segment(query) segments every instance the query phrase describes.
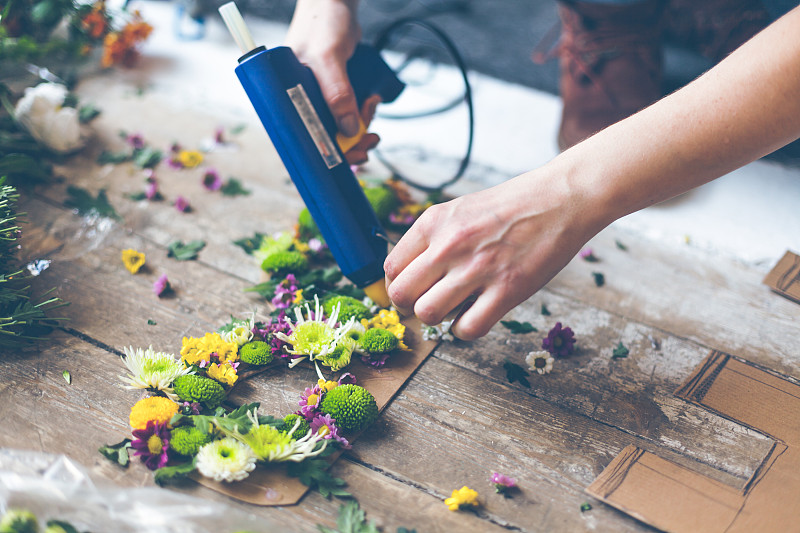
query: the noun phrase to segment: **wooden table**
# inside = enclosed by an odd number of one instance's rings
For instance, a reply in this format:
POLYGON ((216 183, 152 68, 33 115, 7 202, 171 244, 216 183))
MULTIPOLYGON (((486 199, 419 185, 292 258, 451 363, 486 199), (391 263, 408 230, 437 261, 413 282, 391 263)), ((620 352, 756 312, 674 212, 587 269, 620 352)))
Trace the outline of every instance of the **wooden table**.
MULTIPOLYGON (((585 495, 583 491, 622 448, 631 443, 733 486, 743 486, 770 446, 766 437, 673 397, 674 391, 713 347, 800 379, 798 305, 773 294, 761 282, 764 272, 687 247, 666 246, 609 228, 590 243, 601 262, 574 261, 545 288, 505 317, 532 323, 540 332, 515 336, 499 325, 480 341, 441 344, 373 425, 331 469, 344 480, 367 514, 388 532, 402 526, 419 531, 643 531, 649 527, 585 495), (504 359, 520 364, 557 320, 574 329, 578 340, 577 354, 557 362, 551 375, 530 377, 531 389, 506 381, 504 359), (481 505, 477 512, 450 512, 441 501, 464 484, 479 491, 481 505), (508 499, 494 493, 488 479, 494 470, 517 478, 521 490, 508 499), (611 359, 612 350, 620 341, 631 350, 627 359, 611 359), (594 286, 593 271, 605 274, 605 286, 594 286), (594 508, 581 513, 584 501, 594 508), (552 316, 540 314, 545 304, 552 316)), ((20 208, 29 213, 24 242, 27 257, 53 259, 52 266, 37 279, 37 288, 57 287, 57 294, 72 304, 62 311, 70 320, 37 349, 4 355, 0 360, 0 446, 65 454, 88 468, 94 476, 127 487, 152 486, 152 475, 137 461, 126 471, 96 453, 98 446, 119 441, 129 432, 127 417, 136 394, 119 387, 122 348, 131 345, 178 352, 182 336, 212 331, 235 315, 266 307, 264 300, 242 290, 259 280, 258 265, 231 241, 259 233, 290 229, 302 204, 262 130, 253 120, 233 141, 237 148, 209 153, 206 164, 241 180, 253 194, 232 199, 202 189, 200 169, 171 171, 163 163, 156 172, 166 198, 184 194, 194 209, 182 215, 167 202, 141 203, 125 199, 124 194, 144 190, 143 177, 129 164, 102 167, 93 162, 102 148, 122 149, 117 131, 142 132, 150 144, 164 148, 174 141, 193 149, 219 125, 235 126, 232 118, 171 108, 154 97, 101 77, 84 81, 79 93, 102 108, 92 145, 58 169, 64 182, 26 192, 20 208), (63 205, 67 184, 106 192, 125 222, 90 226, 63 205), (197 261, 179 262, 166 257, 168 243, 202 238, 208 243, 197 261), (147 271, 133 276, 122 267, 120 252, 128 247, 147 253, 147 271), (151 283, 165 272, 177 290, 173 298, 157 299, 151 283), (63 369, 72 372, 71 386, 62 377, 63 369)), ((334 527, 339 503, 311 492, 297 506, 262 508, 228 501, 231 507, 263 517, 265 530, 315 531, 317 522, 334 527)), ((276 369, 245 384, 233 400, 260 400, 266 411, 281 413, 294 411, 297 394, 313 375, 276 369)), ((190 482, 172 489, 217 502, 226 498, 190 482)))

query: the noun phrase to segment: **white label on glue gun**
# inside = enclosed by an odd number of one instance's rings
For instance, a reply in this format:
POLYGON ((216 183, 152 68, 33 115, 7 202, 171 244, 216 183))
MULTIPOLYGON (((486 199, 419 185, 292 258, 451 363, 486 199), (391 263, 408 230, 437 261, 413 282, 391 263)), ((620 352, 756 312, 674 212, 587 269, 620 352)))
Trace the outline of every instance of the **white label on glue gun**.
POLYGON ((320 154, 328 168, 330 169, 342 163, 342 160, 339 155, 333 142, 322 124, 316 111, 310 101, 302 85, 298 84, 297 86, 287 89, 288 94, 320 154))

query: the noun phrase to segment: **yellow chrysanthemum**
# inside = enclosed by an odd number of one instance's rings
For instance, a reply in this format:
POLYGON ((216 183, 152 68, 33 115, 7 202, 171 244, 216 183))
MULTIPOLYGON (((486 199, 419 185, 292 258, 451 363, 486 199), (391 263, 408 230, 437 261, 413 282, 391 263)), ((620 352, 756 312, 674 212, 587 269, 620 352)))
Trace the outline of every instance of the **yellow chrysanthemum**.
POLYGON ((146 429, 148 421, 153 421, 164 424, 168 423, 171 419, 178 411, 178 405, 167 398, 161 397, 148 397, 140 400, 132 407, 129 419, 130 424, 133 429, 146 429))
POLYGON ((131 274, 136 274, 145 263, 145 254, 132 249, 122 250, 121 256, 125 267, 131 274))
POLYGON ((338 383, 335 381, 319 379, 317 384, 321 391, 329 392, 338 386, 338 383))
POLYGON ((207 372, 208 376, 216 380, 229 386, 232 386, 237 381, 238 377, 234 368, 229 364, 218 365, 217 363, 213 363, 208 367, 207 372))
POLYGON ((204 158, 202 153, 198 151, 194 150, 181 150, 177 155, 177 159, 180 164, 187 168, 193 168, 197 166, 202 162, 204 158))
POLYGON ((292 242, 292 244, 295 250, 302 253, 307 253, 310 251, 310 247, 307 243, 303 242, 296 238, 294 238, 292 242))
POLYGON ((361 320, 361 324, 367 329, 372 328, 381 328, 390 331, 400 342, 398 346, 400 349, 409 350, 408 346, 403 341, 406 327, 400 322, 400 318, 396 310, 389 310, 383 309, 370 320, 364 319, 361 320))
POLYGON ((303 295, 303 289, 298 289, 295 293, 292 302, 293 305, 298 305, 302 303, 305 299, 303 295))
POLYGON ((234 342, 227 342, 221 337, 219 333, 207 333, 201 338, 184 337, 182 343, 180 354, 183 361, 190 365, 195 364, 199 364, 201 361, 210 362, 212 353, 216 353, 220 363, 230 362, 234 362, 238 360, 238 343, 234 342))
POLYGON ((478 493, 474 490, 470 489, 465 485, 461 489, 453 490, 452 495, 450 498, 445 499, 444 503, 448 506, 451 511, 456 511, 467 506, 471 506, 478 507, 478 493))

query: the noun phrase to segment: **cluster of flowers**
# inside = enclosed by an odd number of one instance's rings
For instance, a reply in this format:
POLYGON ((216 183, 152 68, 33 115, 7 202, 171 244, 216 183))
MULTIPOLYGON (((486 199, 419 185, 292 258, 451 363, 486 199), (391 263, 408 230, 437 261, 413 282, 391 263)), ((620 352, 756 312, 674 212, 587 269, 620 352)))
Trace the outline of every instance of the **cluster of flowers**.
MULTIPOLYGON (((478 492, 465 485, 458 489, 454 489, 450 497, 445 499, 444 502, 451 511, 455 511, 469 509, 473 509, 479 506, 478 492)), ((517 481, 513 478, 497 472, 494 472, 489 480, 497 493, 509 498, 511 491, 517 490, 517 481)))
MULTIPOLYGON (((13 507, 7 509, 0 520, 0 532, 5 533, 36 533, 40 531, 39 526, 39 521, 34 513, 26 509, 13 507)), ((52 519, 47 521, 43 533, 78 533, 77 529, 67 521, 52 519)))
POLYGON ((130 373, 122 379, 127 389, 145 389, 152 394, 133 404, 129 417, 133 438, 131 446, 149 469, 156 470, 169 466, 183 467, 182 475, 195 470, 204 476, 219 481, 238 481, 246 478, 258 463, 289 461, 299 462, 322 453, 330 443, 350 447, 341 431, 359 431, 374 421, 379 411, 374 397, 348 374, 337 381, 320 380, 314 387, 307 388, 298 402, 299 410, 282 418, 258 415, 258 403, 244 405, 229 413, 220 405, 239 378, 240 365, 266 366, 274 360, 269 343, 264 341, 259 324, 252 319, 234 320, 218 331, 199 338, 184 337, 179 359, 170 354, 147 349, 126 348, 124 362, 130 373))
POLYGON ((561 358, 566 357, 572 354, 576 341, 574 333, 570 327, 563 327, 561 322, 557 322, 542 341, 542 349, 538 351, 532 351, 526 356, 526 360, 531 372, 535 372, 539 374, 548 374, 552 370, 555 358, 561 358))

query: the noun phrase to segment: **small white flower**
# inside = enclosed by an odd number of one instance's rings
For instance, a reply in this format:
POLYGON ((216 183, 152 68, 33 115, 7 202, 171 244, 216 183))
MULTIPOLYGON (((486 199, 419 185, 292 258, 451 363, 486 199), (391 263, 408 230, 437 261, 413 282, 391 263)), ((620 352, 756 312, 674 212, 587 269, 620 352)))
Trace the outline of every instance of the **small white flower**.
POLYGON ((78 110, 71 107, 62 107, 69 90, 63 85, 52 83, 42 83, 34 87, 27 88, 24 95, 17 103, 15 109, 15 119, 26 128, 35 139, 54 151, 65 153, 74 151, 84 146, 84 140, 81 136, 81 130, 78 110))
POLYGON ((217 481, 224 481, 231 482, 244 480, 256 466, 256 458, 249 446, 231 437, 226 437, 203 445, 198 451, 196 458, 196 468, 203 476, 211 478, 217 481))
POLYGON ((449 332, 454 321, 450 320, 451 321, 445 321, 436 326, 432 326, 422 325, 422 334, 423 340, 431 340, 454 341, 454 336, 449 332))
POLYGON ((366 295, 362 301, 362 302, 369 310, 373 315, 377 314, 379 312, 380 308, 372 299, 367 296, 366 295))
POLYGON ((241 346, 251 341, 253 337, 252 330, 245 325, 241 325, 235 327, 229 331, 221 335, 226 342, 235 343, 241 346))
POLYGON ((156 389, 162 391, 173 401, 179 401, 173 391, 172 383, 180 376, 192 373, 192 369, 185 367, 181 361, 176 359, 174 355, 162 352, 155 352, 151 346, 144 350, 140 348, 124 347, 125 357, 123 361, 131 374, 127 376, 120 376, 127 389, 156 389))
POLYGON ((540 374, 549 374, 553 367, 554 359, 550 353, 546 351, 532 351, 526 357, 526 363, 528 364, 530 372, 536 372, 540 374))

